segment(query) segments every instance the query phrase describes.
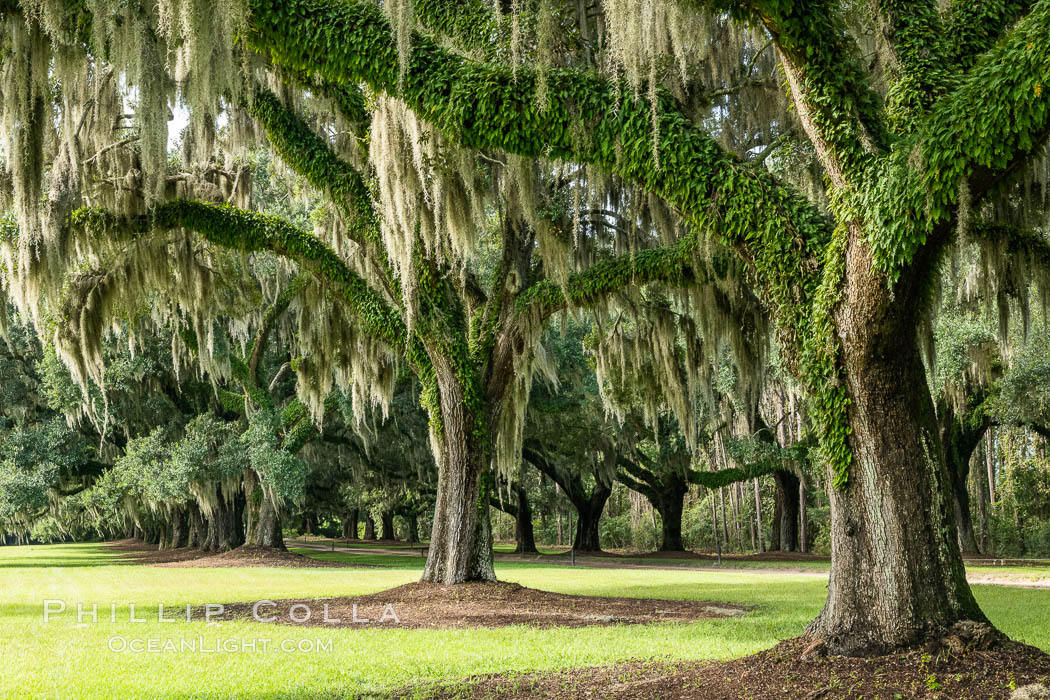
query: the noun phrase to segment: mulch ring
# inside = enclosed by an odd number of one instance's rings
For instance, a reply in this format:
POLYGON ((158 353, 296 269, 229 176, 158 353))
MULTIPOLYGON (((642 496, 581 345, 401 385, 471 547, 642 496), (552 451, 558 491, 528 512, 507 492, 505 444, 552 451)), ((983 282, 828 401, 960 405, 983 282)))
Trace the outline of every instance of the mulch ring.
POLYGON ((107 543, 108 547, 122 553, 124 560, 136 563, 167 567, 250 567, 347 568, 353 565, 330 561, 324 561, 286 551, 248 546, 243 546, 218 554, 187 548, 161 550, 155 545, 132 539, 126 539, 107 543))
POLYGON ((1050 667, 1050 657, 1038 649, 1014 642, 1000 642, 995 649, 958 654, 946 647, 933 654, 921 650, 903 654, 865 658, 802 656, 810 641, 799 637, 754 655, 727 662, 648 662, 619 664, 549 673, 476 676, 454 685, 404 687, 394 697, 481 698, 572 698, 583 697, 618 698, 684 698, 707 700, 758 698, 829 699, 850 698, 926 698, 930 699, 991 698, 1030 700, 1050 697, 1050 667))
MULTIPOLYGON (((737 616, 746 613, 745 607, 723 603, 629 598, 602 598, 561 594, 526 588, 517 583, 471 583, 449 586, 427 583, 413 583, 365 596, 274 601, 277 606, 261 609, 260 617, 277 617, 277 622, 307 626, 360 627, 392 627, 413 629, 498 627, 512 625, 527 625, 541 628, 599 626, 664 622, 687 622, 701 619, 737 616), (340 619, 338 623, 324 622, 324 605, 329 619, 340 619), (306 616, 309 610, 309 620, 298 621, 306 616)), ((250 604, 227 604, 224 617, 250 617, 252 613, 250 604)))
POLYGON ((197 551, 199 557, 154 564, 157 566, 170 567, 262 567, 305 568, 361 568, 357 566, 339 562, 321 560, 282 550, 248 546, 243 546, 216 555, 197 551))

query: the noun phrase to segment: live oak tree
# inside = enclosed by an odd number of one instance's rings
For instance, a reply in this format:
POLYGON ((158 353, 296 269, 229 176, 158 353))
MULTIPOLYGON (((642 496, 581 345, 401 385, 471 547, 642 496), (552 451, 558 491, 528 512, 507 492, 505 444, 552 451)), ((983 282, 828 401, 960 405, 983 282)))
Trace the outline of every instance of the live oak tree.
MULTIPOLYGON (((954 528, 943 455, 929 392, 914 390, 926 381, 915 332, 943 253, 963 230, 994 214, 994 200, 1011 194, 1013 179, 1041 156, 1050 114, 1044 87, 1050 74, 1047 3, 880 3, 872 6, 880 58, 874 68, 861 62, 860 34, 849 31, 845 7, 835 2, 687 2, 629 6, 612 26, 666 28, 666 22, 640 22, 636 12, 673 9, 689 16, 726 17, 755 29, 773 43, 797 116, 826 177, 829 210, 825 213, 790 186, 728 152, 699 124, 687 118, 680 100, 653 85, 643 90, 573 69, 514 66, 472 59, 466 52, 496 37, 487 3, 417 3, 417 33, 401 23, 399 43, 381 9, 363 2, 258 2, 251 3, 252 41, 289 69, 312 69, 331 81, 364 82, 376 90, 399 95, 420 117, 463 145, 586 163, 636 183, 667 200, 692 226, 692 235, 716 237, 736 249, 749 266, 754 286, 773 314, 778 336, 806 388, 835 489, 832 494, 833 571, 826 608, 808 629, 835 651, 854 653, 891 649, 939 634, 959 620, 985 620, 965 581, 954 528), (432 38, 437 33, 465 48, 460 54, 432 38)), ((1046 244, 1028 233, 999 229, 994 234, 1007 241, 1046 244)), ((688 235, 680 246, 696 245, 688 235)))
MULTIPOLYGON (((326 78, 307 66, 282 66, 271 57, 246 55, 233 33, 256 34, 236 7, 167 3, 154 15, 144 6, 110 3, 66 8, 62 3, 3 4, 12 38, 4 59, 4 92, 17 97, 3 113, 20 232, 6 252, 13 298, 43 326, 48 313, 60 314, 54 339, 79 384, 98 383, 104 371, 99 342, 117 316, 148 299, 153 322, 186 331, 180 352, 195 351, 201 370, 224 379, 244 374, 232 356, 214 353, 215 319, 222 316, 234 341, 249 349, 253 329, 265 327, 265 315, 229 283, 254 265, 222 251, 276 254, 310 279, 296 303, 296 328, 282 337, 294 347, 298 393, 315 422, 320 422, 326 398, 334 386, 351 396, 357 416, 387 405, 399 367, 416 375, 439 473, 426 581, 493 580, 486 469, 508 472, 516 463, 532 372, 544 359, 538 338, 547 318, 570 307, 592 305, 650 283, 691 284, 708 279, 705 248, 658 244, 671 228, 650 222, 655 210, 671 216, 636 190, 613 182, 599 191, 586 172, 464 150, 427 127, 397 99, 373 94, 368 102, 356 85, 326 78), (324 196, 313 234, 281 219, 230 206, 250 201, 244 170, 230 154, 253 143, 254 124, 287 166, 324 196), (161 159, 169 98, 185 97, 192 113, 179 163, 161 159), (615 191, 619 202, 631 201, 631 215, 581 208, 608 204, 603 193, 615 191), (216 118, 230 112, 227 130, 215 132, 216 118), (114 122, 127 137, 108 143, 114 122), (45 158, 56 163, 43 179, 45 158), (119 86, 135 85, 131 100, 119 86)), ((290 276, 279 269, 261 296, 274 299, 290 276)))
MULTIPOLYGON (((470 345, 473 310, 501 323, 526 311, 588 302, 631 279, 689 281, 702 240, 715 239, 734 249, 747 267, 749 283, 771 312, 780 344, 805 387, 832 482, 832 574, 826 608, 808 629, 836 652, 884 651, 940 634, 958 620, 985 620, 965 582, 954 529, 943 450, 926 381, 915 332, 944 252, 959 237, 979 230, 1002 241, 1001 251, 1046 244, 1030 231, 994 225, 997 199, 1017 195, 1016 178, 1040 158, 1050 122, 1048 2, 877 2, 863 15, 837 2, 690 0, 647 3, 605 3, 597 17, 578 15, 576 5, 541 4, 504 19, 485 2, 418 2, 391 24, 381 7, 359 0, 250 0, 245 11, 214 18, 191 2, 193 22, 175 22, 185 3, 162 3, 160 24, 141 8, 115 3, 74 4, 72 13, 60 2, 25 2, 29 17, 43 17, 49 32, 20 37, 19 58, 38 75, 18 90, 6 136, 16 141, 15 194, 30 240, 43 166, 41 116, 48 108, 39 45, 92 31, 96 51, 130 67, 153 132, 143 131, 142 163, 148 201, 160 200, 157 139, 166 78, 153 69, 163 55, 149 39, 163 37, 182 60, 179 78, 214 101, 238 81, 208 80, 235 72, 229 24, 239 22, 243 39, 296 79, 304 74, 344 88, 362 84, 397 99, 457 146, 584 164, 658 196, 686 221, 689 229, 672 244, 613 262, 609 275, 584 275, 562 292, 556 283, 524 289, 489 288, 478 306, 434 256, 420 261, 418 314, 367 284, 370 280, 277 222, 191 202, 153 207, 153 229, 182 226, 246 248, 276 247, 327 277, 367 327, 418 371, 432 416, 441 473, 437 516, 427 578, 452 581, 489 574, 472 551, 480 518, 471 510, 494 421, 487 420, 502 398, 485 391, 505 383, 510 324, 470 345), (710 120, 692 119, 705 90, 664 89, 664 51, 686 55, 693 41, 746 26, 772 50, 742 40, 730 62, 751 65, 746 55, 776 57, 788 85, 796 122, 818 162, 825 186, 827 210, 792 185, 709 131, 710 120), (540 58, 535 66, 522 62, 523 27, 536 26, 540 58), (861 50, 875 49, 876 61, 864 63, 861 50), (600 59, 607 76, 586 70, 600 59)), ((328 150, 302 139, 296 148, 277 147, 328 191, 360 192, 358 181, 327 161, 328 150)), ((78 216, 74 227, 108 236, 144 226, 117 226, 115 214, 78 216)), ((733 85, 710 104, 716 112, 745 102, 746 92, 733 85)), ((757 112, 769 137, 786 118, 757 112)), ((396 278, 404 284, 404 257, 390 250, 396 278)), ((370 244, 366 226, 356 230, 366 251, 370 244)))

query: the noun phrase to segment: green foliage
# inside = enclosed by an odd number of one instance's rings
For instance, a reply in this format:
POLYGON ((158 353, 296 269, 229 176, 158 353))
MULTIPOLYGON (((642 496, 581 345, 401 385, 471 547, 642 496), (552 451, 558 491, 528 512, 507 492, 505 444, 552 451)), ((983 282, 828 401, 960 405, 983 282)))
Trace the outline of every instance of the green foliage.
POLYGON ((284 423, 280 414, 272 409, 263 409, 251 415, 247 430, 240 436, 237 453, 246 454, 251 467, 260 477, 264 487, 274 494, 278 503, 285 500, 294 501, 301 498, 305 487, 307 467, 294 453, 282 448, 279 436, 284 423))

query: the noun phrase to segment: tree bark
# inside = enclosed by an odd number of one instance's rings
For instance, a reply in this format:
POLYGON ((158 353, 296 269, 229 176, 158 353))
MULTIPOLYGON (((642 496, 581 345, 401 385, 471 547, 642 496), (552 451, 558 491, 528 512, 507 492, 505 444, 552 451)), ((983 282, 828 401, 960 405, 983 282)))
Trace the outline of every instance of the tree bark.
POLYGON ((807 512, 807 499, 805 483, 800 480, 799 492, 800 526, 799 551, 804 553, 809 551, 807 528, 807 523, 808 519, 807 512))
POLYGON ((246 544, 256 547, 284 550, 285 548, 278 509, 274 505, 271 498, 263 492, 257 505, 253 506, 254 513, 251 520, 252 524, 250 530, 246 536, 246 544))
POLYGON ((191 502, 187 509, 188 528, 186 546, 190 548, 203 548, 206 535, 206 526, 198 506, 195 502, 191 502))
POLYGON ((358 527, 359 513, 357 508, 348 511, 346 516, 343 518, 341 535, 343 539, 357 539, 358 533, 358 527))
POLYGON ((586 500, 578 497, 573 499, 573 504, 578 513, 573 549, 580 552, 601 552, 599 528, 600 518, 612 490, 610 486, 597 481, 586 500))
POLYGON ((684 551, 684 544, 682 538, 682 519, 685 495, 688 489, 688 483, 679 475, 675 473, 666 475, 660 480, 660 488, 647 496, 654 496, 649 498, 655 510, 660 514, 662 535, 659 551, 684 551))
POLYGON ((187 511, 181 507, 177 507, 172 510, 171 529, 171 536, 169 542, 169 546, 173 549, 186 547, 188 536, 188 530, 187 511))
POLYGON ((779 521, 773 524, 779 535, 778 548, 784 551, 799 551, 798 534, 800 486, 800 480, 795 475, 788 471, 778 469, 773 472, 774 481, 776 486, 776 497, 778 505, 779 521))
POLYGON ((411 512, 406 517, 408 532, 408 541, 411 543, 415 543, 419 542, 418 514, 415 512, 411 512))
POLYGON ((517 511, 515 515, 515 536, 517 545, 515 552, 520 553, 538 553, 535 542, 532 513, 525 488, 519 484, 514 489, 517 501, 517 511))
POLYGON ((245 541, 243 526, 243 520, 244 500, 243 495, 239 495, 228 501, 220 495, 217 505, 207 517, 207 533, 203 547, 204 551, 222 552, 241 546, 245 541))
POLYGON ((375 522, 372 516, 369 513, 365 518, 364 539, 369 540, 376 540, 375 522))
POLYGON ((384 511, 381 516, 382 531, 381 536, 381 540, 394 541, 396 540, 394 530, 394 515, 392 511, 384 511))
POLYGON ((917 275, 910 275, 891 290, 885 279, 872 274, 872 262, 861 232, 854 231, 847 252, 845 295, 835 314, 848 396, 849 445, 853 456, 847 485, 830 491, 832 560, 828 597, 824 609, 808 628, 811 634, 822 639, 830 653, 852 655, 885 653, 940 636, 959 620, 987 622, 967 584, 957 538, 949 482, 936 418, 915 333, 921 297, 917 275))
POLYGON ((452 368, 441 362, 435 362, 435 370, 438 378, 441 414, 441 434, 433 437, 431 442, 438 446, 438 482, 429 552, 421 580, 434 583, 455 584, 471 581, 495 581, 489 508, 490 482, 481 478, 487 465, 486 449, 475 429, 477 420, 467 409, 465 392, 452 368))

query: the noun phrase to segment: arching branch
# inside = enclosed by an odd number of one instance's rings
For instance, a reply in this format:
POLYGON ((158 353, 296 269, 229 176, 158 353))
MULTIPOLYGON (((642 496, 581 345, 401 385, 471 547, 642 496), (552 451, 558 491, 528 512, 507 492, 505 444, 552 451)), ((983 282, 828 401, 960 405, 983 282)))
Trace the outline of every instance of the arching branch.
POLYGON ((629 285, 662 282, 677 285, 704 282, 708 277, 708 271, 698 263, 687 245, 680 245, 649 249, 633 254, 625 254, 596 264, 581 272, 571 275, 564 289, 555 282, 548 279, 537 282, 522 292, 516 300, 516 312, 520 314, 535 313, 540 318, 546 318, 565 308, 589 307, 629 285))
POLYGON ((179 200, 157 206, 151 216, 124 220, 102 209, 81 209, 72 214, 69 225, 86 228, 97 235, 125 234, 131 236, 141 235, 154 227, 165 229, 180 227, 197 232, 210 242, 226 248, 248 252, 269 251, 294 261, 303 269, 313 274, 338 297, 361 322, 363 328, 374 337, 398 349, 404 350, 407 337, 404 325, 398 312, 390 308, 374 290, 319 239, 275 217, 240 210, 232 207, 185 200, 179 200))
MULTIPOLYGON (((275 62, 300 70, 313 70, 332 82, 365 82, 374 89, 401 97, 416 113, 455 140, 470 148, 503 150, 527 156, 545 156, 595 164, 667 199, 699 230, 710 232, 739 247, 756 269, 760 283, 770 288, 791 287, 791 279, 813 282, 812 270, 831 234, 828 222, 813 205, 765 172, 740 162, 685 116, 670 96, 662 95, 659 110, 661 167, 654 167, 649 100, 608 81, 573 71, 553 70, 546 73, 548 109, 536 108, 537 77, 531 72, 470 61, 421 34, 414 35, 408 66, 403 78, 397 47, 381 8, 361 0, 338 3, 322 0, 254 0, 252 7, 253 44, 269 51, 275 62)), ((809 296, 805 289, 796 289, 795 298, 809 296)))

